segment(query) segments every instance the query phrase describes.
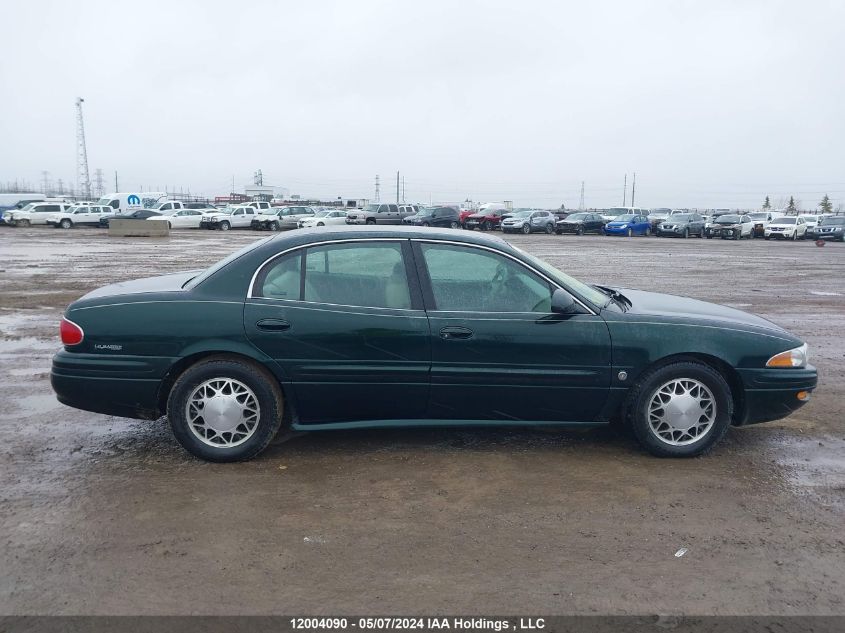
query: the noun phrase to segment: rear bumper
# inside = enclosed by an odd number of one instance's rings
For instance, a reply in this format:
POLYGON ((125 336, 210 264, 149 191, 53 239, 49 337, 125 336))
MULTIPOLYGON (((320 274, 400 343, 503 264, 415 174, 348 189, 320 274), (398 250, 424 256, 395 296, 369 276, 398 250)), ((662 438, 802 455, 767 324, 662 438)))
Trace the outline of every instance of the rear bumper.
POLYGON ((93 354, 71 353, 63 350, 54 355, 51 372, 51 385, 61 403, 78 409, 123 417, 142 419, 156 419, 164 413, 159 405, 159 395, 163 377, 175 359, 156 357, 117 356, 93 354))
POLYGON ((804 405, 809 399, 799 400, 797 396, 800 392, 811 392, 817 385, 818 376, 815 367, 809 366, 802 369, 738 369, 745 389, 744 405, 735 422, 738 426, 782 419, 804 405))

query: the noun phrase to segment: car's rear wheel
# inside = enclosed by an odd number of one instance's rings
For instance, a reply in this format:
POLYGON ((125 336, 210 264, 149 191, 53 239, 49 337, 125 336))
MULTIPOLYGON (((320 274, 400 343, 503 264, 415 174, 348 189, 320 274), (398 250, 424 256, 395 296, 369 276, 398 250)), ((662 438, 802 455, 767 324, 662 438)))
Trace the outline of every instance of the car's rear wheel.
POLYGON ((554 232, 554 228, 552 224, 547 224, 546 227, 546 232, 549 236, 550 235, 554 232))
POLYGON ((230 462, 251 459, 263 451, 279 430, 283 413, 283 398, 276 379, 264 369, 242 361, 226 359, 211 359, 194 364, 182 374, 172 388, 167 405, 168 417, 176 439, 190 453, 202 459, 217 462, 230 462))
POLYGON ((627 419, 637 439, 644 448, 654 455, 662 457, 688 457, 702 454, 714 446, 724 435, 729 427, 733 411, 733 402, 728 384, 720 374, 708 365, 691 361, 683 361, 663 366, 648 372, 638 381, 628 398, 627 419))
POLYGON ((227 221, 222 221, 219 226, 220 230, 227 231, 230 229, 230 223, 227 221))
POLYGON ((325 224, 324 222, 318 222, 317 225, 318 227, 322 227, 326 225, 325 224))
POLYGON ((453 229, 458 229, 459 227, 459 226, 458 222, 454 221, 453 220, 450 224, 450 228, 453 229))
POLYGON ((430 227, 431 226, 429 222, 428 223, 427 221, 422 223, 422 226, 426 227, 430 227))
POLYGON ((72 226, 72 222, 68 219, 62 219, 60 223, 60 227, 64 229, 70 229, 72 226))

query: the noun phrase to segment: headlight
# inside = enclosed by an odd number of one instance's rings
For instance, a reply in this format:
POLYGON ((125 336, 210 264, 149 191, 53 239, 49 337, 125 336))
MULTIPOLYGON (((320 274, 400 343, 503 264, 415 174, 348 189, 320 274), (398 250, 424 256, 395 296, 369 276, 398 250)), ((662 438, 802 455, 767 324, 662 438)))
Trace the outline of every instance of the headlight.
POLYGON ((766 364, 767 367, 786 368, 800 368, 806 366, 809 356, 807 343, 799 347, 785 351, 775 355, 768 360, 766 364))

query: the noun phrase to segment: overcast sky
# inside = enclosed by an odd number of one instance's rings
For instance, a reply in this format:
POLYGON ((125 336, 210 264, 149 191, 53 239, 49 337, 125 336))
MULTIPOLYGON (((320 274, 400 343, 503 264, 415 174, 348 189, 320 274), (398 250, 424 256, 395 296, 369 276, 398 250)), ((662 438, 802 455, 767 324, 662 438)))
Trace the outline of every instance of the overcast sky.
POLYGON ((263 170, 265 182, 304 196, 373 198, 375 174, 381 175, 382 200, 395 198, 395 173, 402 170, 408 201, 513 200, 517 206, 577 206, 582 179, 588 208, 622 204, 624 175, 637 175, 637 206, 754 207, 769 193, 774 201, 793 194, 811 209, 827 191, 836 204, 845 202, 845 3, 838 0, 613 2, 323 1, 51 2, 4 0, 0 9, 3 36, 0 75, 0 182, 23 179, 39 184, 46 169, 52 181, 76 182, 74 97, 83 96, 90 169, 103 168, 111 193, 116 169, 122 191, 169 187, 214 196, 251 182, 254 171, 263 170))

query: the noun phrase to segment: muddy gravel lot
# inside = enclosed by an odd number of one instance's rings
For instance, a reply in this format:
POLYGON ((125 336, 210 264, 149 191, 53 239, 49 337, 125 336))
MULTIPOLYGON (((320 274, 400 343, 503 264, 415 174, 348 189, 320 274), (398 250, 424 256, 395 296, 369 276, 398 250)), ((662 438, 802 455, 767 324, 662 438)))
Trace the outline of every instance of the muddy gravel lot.
POLYGON ((724 442, 705 458, 663 461, 646 455, 626 434, 610 430, 380 430, 304 435, 272 447, 249 464, 214 465, 191 458, 174 441, 166 421, 144 422, 82 412, 57 404, 49 385, 50 358, 58 346, 57 323, 66 305, 90 289, 116 281, 205 266, 260 236, 255 233, 182 231, 162 239, 119 239, 97 230, 0 229, 0 614, 540 613, 687 614, 845 614, 845 337, 845 245, 689 239, 517 236, 508 239, 583 280, 681 294, 734 306, 770 318, 807 340, 822 377, 811 402, 787 420, 730 431, 724 442))

